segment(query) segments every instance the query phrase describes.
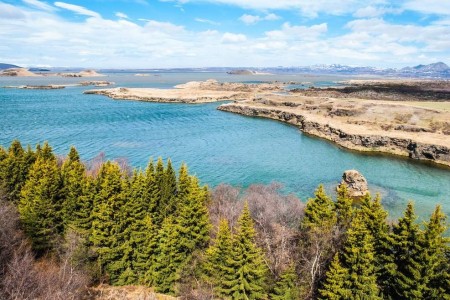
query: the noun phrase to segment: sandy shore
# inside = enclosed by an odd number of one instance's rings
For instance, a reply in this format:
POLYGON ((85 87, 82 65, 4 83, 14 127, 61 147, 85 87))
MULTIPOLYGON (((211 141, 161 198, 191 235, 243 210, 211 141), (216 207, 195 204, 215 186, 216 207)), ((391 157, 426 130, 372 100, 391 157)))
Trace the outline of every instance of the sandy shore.
POLYGON ((208 80, 201 82, 190 82, 178 85, 173 89, 136 88, 122 88, 91 90, 85 91, 85 94, 95 94, 104 95, 114 99, 147 101, 150 102, 164 102, 187 103, 204 103, 228 100, 240 101, 245 100, 252 99, 257 95, 261 93, 265 94, 280 91, 284 87, 280 84, 265 84, 253 85, 238 83, 220 83, 214 80, 208 80))

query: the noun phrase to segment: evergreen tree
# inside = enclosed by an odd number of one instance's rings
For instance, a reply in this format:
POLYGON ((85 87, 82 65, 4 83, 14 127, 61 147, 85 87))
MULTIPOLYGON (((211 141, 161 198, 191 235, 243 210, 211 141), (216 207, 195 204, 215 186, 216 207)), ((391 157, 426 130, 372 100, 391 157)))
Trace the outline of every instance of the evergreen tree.
POLYGON ((152 268, 155 261, 155 255, 157 250, 158 244, 156 228, 154 226, 150 215, 146 215, 143 220, 137 220, 132 232, 131 237, 133 248, 133 252, 132 269, 133 269, 137 279, 137 283, 150 286, 153 282, 152 268))
POLYGON ((73 208, 73 214, 71 222, 68 226, 76 232, 84 237, 88 237, 90 233, 92 226, 92 214, 95 196, 97 191, 96 186, 95 180, 91 177, 86 177, 85 175, 81 184, 82 188, 81 194, 78 198, 78 200, 73 208))
POLYGON ((299 289, 297 285, 298 280, 294 264, 291 264, 287 270, 282 274, 280 279, 277 283, 271 296, 271 299, 276 300, 296 300, 300 298, 299 289))
POLYGON ((323 185, 320 185, 315 192, 315 197, 308 200, 305 210, 305 214, 302 221, 302 227, 307 230, 326 229, 324 228, 331 229, 336 223, 336 215, 334 209, 334 204, 332 200, 325 192, 323 185))
POLYGON ((352 292, 346 285, 349 275, 348 269, 344 268, 340 263, 338 254, 336 253, 332 261, 329 269, 326 274, 326 278, 324 283, 322 289, 319 289, 319 299, 336 300, 342 300, 351 299, 352 292))
POLYGON ((185 198, 189 192, 190 182, 190 175, 189 177, 187 166, 184 164, 182 164, 179 171, 178 182, 177 187, 178 194, 177 192, 178 199, 182 199, 181 200, 185 198))
POLYGON ((421 260, 421 254, 423 250, 421 246, 422 238, 422 234, 417 224, 415 223, 416 217, 413 204, 409 202, 403 217, 399 219, 398 224, 393 226, 394 249, 396 269, 395 275, 392 281, 395 298, 408 299, 423 299, 423 293, 425 288, 421 274, 422 269, 421 260))
POLYGON ((193 252, 194 250, 204 248, 207 244, 209 240, 209 235, 210 225, 208 211, 206 204, 207 204, 207 196, 209 192, 200 188, 197 177, 192 177, 188 188, 188 192, 183 201, 179 201, 177 218, 177 222, 180 228, 180 245, 186 246, 185 252, 193 252))
POLYGON ((213 285, 216 295, 222 298, 226 297, 226 291, 224 291, 223 280, 225 274, 234 272, 234 270, 230 268, 233 243, 232 245, 232 236, 227 219, 221 219, 219 225, 217 235, 212 245, 205 251, 205 262, 203 266, 204 273, 206 276, 208 282, 213 285))
POLYGON ((188 262, 190 257, 189 253, 186 253, 180 243, 180 229, 171 215, 163 221, 162 226, 158 234, 158 247, 156 251, 155 260, 151 271, 151 276, 158 292, 170 294, 176 294, 176 288, 175 284, 180 280, 182 270, 188 262))
POLYGON ((352 219, 353 213, 353 200, 349 197, 348 189, 346 184, 342 184, 338 186, 337 193, 337 200, 335 204, 335 209, 337 217, 337 224, 345 231, 350 225, 352 219))
POLYGON ((238 228, 233 240, 233 252, 229 271, 224 275, 222 292, 225 298, 240 299, 265 299, 267 296, 264 289, 265 285, 267 269, 264 260, 264 255, 259 247, 255 243, 255 231, 253 225, 253 221, 250 214, 247 202, 238 221, 238 228))
POLYGON ((374 238, 375 266, 377 276, 378 284, 380 287, 384 296, 392 295, 391 287, 396 268, 394 261, 394 255, 392 247, 393 242, 389 227, 387 223, 387 218, 388 214, 381 204, 381 199, 378 194, 375 199, 372 200, 369 194, 367 194, 362 200, 360 211, 362 213, 366 227, 374 238))
POLYGON ((448 257, 445 256, 450 251, 449 247, 450 239, 444 235, 448 227, 446 223, 446 216, 442 211, 440 206, 438 205, 431 216, 429 221, 426 225, 424 235, 422 261, 423 271, 422 275, 425 287, 423 295, 425 299, 450 299, 450 269, 448 257))
POLYGON ((177 205, 177 201, 176 197, 177 193, 177 181, 176 174, 172 166, 171 160, 169 158, 163 177, 163 184, 161 190, 161 207, 163 211, 164 216, 168 216, 174 214, 176 210, 177 205))
POLYGON ((98 256, 99 264, 102 271, 106 271, 109 274, 111 283, 115 283, 121 273, 129 267, 123 260, 125 251, 131 251, 129 245, 124 245, 123 236, 123 228, 121 228, 121 218, 123 218, 121 212, 123 208, 125 199, 123 191, 124 183, 122 180, 122 173, 119 166, 115 163, 107 162, 100 169, 96 182, 96 193, 92 213, 92 224, 90 240, 98 256))
POLYGON ((157 214, 157 209, 159 205, 159 201, 161 196, 160 192, 161 194, 160 188, 157 181, 154 165, 152 160, 150 160, 147 166, 145 173, 146 181, 145 185, 147 190, 146 192, 148 197, 147 202, 148 212, 153 214, 157 214))
POLYGON ((51 250, 55 241, 59 236, 62 231, 61 208, 62 200, 61 193, 62 185, 60 173, 55 159, 46 160, 42 157, 39 157, 31 169, 29 176, 21 192, 21 196, 18 207, 22 224, 25 232, 30 238, 34 249, 39 253, 43 253, 48 250, 51 250))
POLYGON ((71 146, 70 152, 67 159, 63 164, 61 169, 64 191, 63 191, 65 199, 63 206, 63 218, 66 225, 70 224, 74 222, 76 217, 76 213, 80 208, 81 198, 85 189, 84 185, 86 184, 85 176, 85 169, 84 165, 80 162, 80 158, 75 148, 71 146))
POLYGON ((374 240, 370 232, 366 227, 362 213, 357 213, 354 217, 347 233, 347 239, 343 251, 343 265, 348 271, 348 275, 344 285, 351 293, 351 299, 382 299, 379 297, 380 291, 377 285, 377 281, 375 265, 375 253, 373 244, 374 240))
POLYGON ((20 192, 26 181, 30 167, 31 167, 30 162, 26 159, 26 154, 20 142, 15 139, 11 144, 8 150, 7 157, 4 157, 0 162, 0 190, 6 196, 6 200, 16 203, 19 201, 20 196, 20 192))

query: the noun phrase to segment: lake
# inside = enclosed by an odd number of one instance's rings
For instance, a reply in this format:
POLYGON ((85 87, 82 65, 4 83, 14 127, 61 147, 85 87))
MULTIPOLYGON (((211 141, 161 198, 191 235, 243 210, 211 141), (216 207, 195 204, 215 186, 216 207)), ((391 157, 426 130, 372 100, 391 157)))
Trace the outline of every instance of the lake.
MULTIPOLYGON (((24 145, 48 141, 57 154, 66 154, 71 145, 75 145, 84 160, 88 160, 103 151, 108 158, 126 158, 133 167, 145 167, 150 157, 171 158, 176 167, 185 161, 191 172, 198 175, 202 182, 211 186, 224 183, 245 187, 253 183, 269 183, 275 181, 284 185, 284 192, 297 194, 303 201, 312 196, 315 188, 322 182, 331 192, 340 179, 346 169, 357 169, 366 177, 373 192, 381 192, 384 203, 393 217, 399 217, 408 200, 414 200, 418 214, 426 218, 437 203, 442 204, 444 211, 450 216, 450 170, 407 159, 383 155, 373 155, 345 150, 327 141, 302 134, 297 128, 271 120, 246 117, 216 110, 219 103, 205 104, 167 104, 131 101, 119 101, 96 95, 82 95, 83 91, 93 87, 68 87, 60 90, 33 90, 0 88, 0 144, 6 147, 15 139, 19 139, 24 145)), ((221 73, 160 73, 145 77, 137 77, 132 74, 121 73, 93 79, 115 81, 117 86, 172 88, 176 83, 213 78, 223 81, 257 82, 268 80, 307 82, 304 85, 324 86, 346 78, 319 76, 233 76, 221 73)), ((77 83, 90 78, 61 78, 57 77, 15 78, 0 77, 0 86, 32 84, 58 84, 77 83)))

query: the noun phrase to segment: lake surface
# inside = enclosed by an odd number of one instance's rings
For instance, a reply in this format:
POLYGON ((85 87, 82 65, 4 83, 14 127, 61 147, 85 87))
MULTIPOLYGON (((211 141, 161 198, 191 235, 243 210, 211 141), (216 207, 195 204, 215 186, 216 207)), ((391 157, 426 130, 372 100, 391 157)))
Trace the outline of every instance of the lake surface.
MULTIPOLYGON (((109 159, 124 157, 135 167, 145 167, 150 157, 171 158, 177 168, 182 161, 187 163, 191 173, 197 174, 203 183, 213 186, 224 183, 245 187, 253 183, 269 183, 275 181, 283 184, 285 192, 296 193, 303 201, 312 196, 314 189, 323 182, 330 191, 339 182, 343 172, 348 169, 357 169, 367 178, 372 192, 381 192, 385 206, 393 217, 399 216, 405 207, 408 200, 415 200, 417 213, 426 218, 437 203, 442 204, 444 211, 450 216, 450 170, 406 159, 389 156, 362 154, 342 149, 329 142, 302 134, 297 128, 271 120, 246 117, 216 110, 218 103, 208 104, 167 104, 112 100, 99 95, 82 95, 83 91, 93 87, 68 87, 60 90, 25 90, 0 88, 0 145, 7 147, 13 139, 18 139, 25 145, 48 141, 58 154, 66 154, 72 144, 76 146, 83 159, 88 160, 104 151, 109 159)), ((270 80, 309 82, 304 85, 324 86, 345 78, 317 76, 233 76, 217 73, 162 73, 157 76, 137 77, 130 74, 114 74, 96 79, 116 82, 116 86, 172 88, 176 84, 194 80, 217 79, 221 81, 239 81, 250 82, 270 80)), ((86 79, 53 77, 33 78, 0 78, 0 86, 32 84, 50 84, 77 83, 86 79)))

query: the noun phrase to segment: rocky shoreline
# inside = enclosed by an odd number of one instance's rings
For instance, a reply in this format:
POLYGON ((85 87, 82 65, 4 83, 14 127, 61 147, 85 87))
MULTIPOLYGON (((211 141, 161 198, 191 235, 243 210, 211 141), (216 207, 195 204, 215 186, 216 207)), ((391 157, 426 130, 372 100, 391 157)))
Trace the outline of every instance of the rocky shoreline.
POLYGON ((304 115, 279 109, 259 107, 253 107, 236 103, 229 103, 218 106, 219 110, 255 117, 262 117, 277 120, 294 125, 305 133, 332 141, 341 146, 348 149, 366 152, 380 152, 409 157, 413 159, 429 161, 443 165, 450 166, 450 148, 445 146, 419 143, 411 139, 397 138, 379 135, 372 135, 352 134, 326 124, 310 120, 304 115))

